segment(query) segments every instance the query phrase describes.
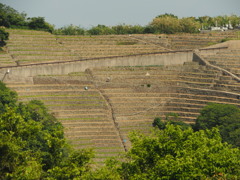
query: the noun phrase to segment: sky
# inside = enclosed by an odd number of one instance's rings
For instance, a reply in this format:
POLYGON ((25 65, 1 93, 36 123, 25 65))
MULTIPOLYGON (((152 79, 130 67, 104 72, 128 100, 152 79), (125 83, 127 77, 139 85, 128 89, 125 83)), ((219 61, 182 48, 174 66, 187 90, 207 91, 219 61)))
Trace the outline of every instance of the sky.
POLYGON ((167 13, 171 13, 178 16, 179 18, 192 16, 196 17, 208 15, 208 16, 229 15, 235 14, 240 16, 240 0, 0 0, 0 2, 9 6, 15 9, 19 12, 23 12, 27 13, 28 17, 44 17, 46 21, 58 28, 72 24, 78 26, 85 28, 90 28, 99 24, 111 26, 122 24, 141 25, 143 26, 149 24, 153 18, 159 15, 167 13))

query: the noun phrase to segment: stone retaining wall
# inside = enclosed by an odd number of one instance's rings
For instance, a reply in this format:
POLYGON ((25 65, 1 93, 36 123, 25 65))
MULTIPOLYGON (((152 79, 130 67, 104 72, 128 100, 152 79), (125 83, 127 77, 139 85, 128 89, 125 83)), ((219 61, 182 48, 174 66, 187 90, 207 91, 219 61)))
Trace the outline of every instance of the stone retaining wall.
POLYGON ((80 72, 84 71, 89 68, 102 67, 126 66, 138 66, 161 65, 181 65, 185 62, 192 61, 193 57, 193 52, 189 50, 190 51, 183 51, 165 52, 146 54, 135 55, 125 56, 121 56, 105 58, 95 58, 76 61, 59 62, 51 63, 36 64, 28 65, 16 66, 2 67, 0 70, 0 74, 5 74, 8 70, 10 71, 7 75, 4 82, 13 81, 17 77, 27 78, 32 77, 38 75, 60 75, 67 74, 73 72, 80 72))

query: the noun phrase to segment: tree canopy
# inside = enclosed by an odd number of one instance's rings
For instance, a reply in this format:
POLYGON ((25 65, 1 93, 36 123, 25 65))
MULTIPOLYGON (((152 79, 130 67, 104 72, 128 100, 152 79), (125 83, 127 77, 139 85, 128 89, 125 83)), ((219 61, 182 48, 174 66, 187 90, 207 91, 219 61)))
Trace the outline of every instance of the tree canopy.
POLYGON ((190 33, 194 33, 199 32, 199 30, 201 27, 200 23, 194 18, 191 17, 187 18, 178 19, 176 16, 172 15, 161 15, 157 17, 153 19, 153 20, 150 24, 154 30, 154 32, 170 34, 181 32, 190 33))
POLYGON ((202 130, 195 132, 190 128, 183 130, 178 126, 176 125, 167 124, 164 130, 155 129, 157 130, 151 135, 144 135, 140 133, 133 132, 130 136, 130 139, 132 143, 132 147, 122 161, 109 161, 107 165, 92 176, 96 179, 103 179, 109 177, 108 179, 186 179, 200 179, 215 178, 232 179, 240 177, 240 171, 239 167, 240 163, 240 152, 238 148, 233 148, 226 143, 221 143, 221 137, 218 131, 218 129, 214 128, 210 130, 202 130), (113 174, 110 177, 109 174, 113 174))
POLYGON ((57 179, 67 179, 80 178, 83 174, 85 172, 89 171, 89 163, 94 153, 90 150, 86 150, 76 151, 71 148, 64 137, 63 127, 52 114, 50 114, 42 102, 37 100, 33 100, 27 103, 17 103, 17 94, 9 89, 2 83, 0 81, 0 155, 0 179, 40 179, 44 178, 57 179))
POLYGON ((4 28, 0 28, 0 49, 1 51, 1 47, 5 45, 5 43, 6 45, 5 40, 8 40, 9 34, 10 33, 6 32, 4 28))
POLYGON ((204 129, 209 129, 214 127, 218 127, 223 140, 224 141, 236 146, 240 147, 240 108, 234 105, 226 104, 222 104, 210 103, 201 110, 199 115, 196 121, 196 125, 193 127, 197 130, 204 129))
POLYGON ((72 25, 61 27, 63 28, 56 29, 54 32, 54 34, 61 35, 84 35, 85 33, 85 29, 81 28, 77 26, 75 26, 71 24, 72 25))
POLYGON ((44 17, 32 17, 34 18, 29 18, 28 25, 29 28, 32 29, 39 30, 43 30, 47 31, 51 33, 54 31, 54 27, 48 23, 46 22, 44 17))
POLYGON ((18 28, 42 30, 46 31, 53 32, 53 26, 46 22, 44 17, 39 17, 27 18, 27 14, 25 13, 20 13, 16 10, 8 6, 1 3, 0 4, 0 26, 3 26, 9 28, 18 28))
POLYGON ((0 26, 11 27, 15 27, 26 26, 26 14, 24 13, 20 13, 16 10, 10 7, 10 6, 5 5, 1 3, 0 4, 0 26))

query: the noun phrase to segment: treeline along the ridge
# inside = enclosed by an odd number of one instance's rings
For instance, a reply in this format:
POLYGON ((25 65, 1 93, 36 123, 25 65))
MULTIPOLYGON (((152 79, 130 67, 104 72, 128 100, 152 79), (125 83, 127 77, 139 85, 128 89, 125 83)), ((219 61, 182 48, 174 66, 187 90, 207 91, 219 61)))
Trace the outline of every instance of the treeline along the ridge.
POLYGON ((131 25, 121 24, 113 26, 100 25, 94 26, 88 29, 73 25, 67 25, 61 28, 56 28, 52 25, 50 23, 46 22, 44 17, 33 17, 29 18, 26 13, 21 13, 14 9, 9 6, 0 3, 0 27, 3 26, 9 28, 16 28, 27 29, 42 30, 47 31, 51 33, 63 35, 97 35, 120 34, 138 34, 159 33, 163 33, 170 34, 182 32, 185 33, 195 33, 199 32, 199 29, 209 29, 209 28, 217 25, 223 27, 230 27, 235 28, 239 27, 240 17, 236 15, 232 15, 228 16, 227 15, 214 17, 207 16, 197 17, 189 17, 179 18, 172 14, 163 14, 156 17, 147 25, 143 26, 139 25, 131 25))

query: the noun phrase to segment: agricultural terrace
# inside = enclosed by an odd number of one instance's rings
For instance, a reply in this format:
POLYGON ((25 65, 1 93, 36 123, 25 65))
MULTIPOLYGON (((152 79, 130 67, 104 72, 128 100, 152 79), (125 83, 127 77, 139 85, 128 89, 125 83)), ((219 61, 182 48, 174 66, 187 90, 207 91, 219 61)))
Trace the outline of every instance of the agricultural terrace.
MULTIPOLYGON (((187 62, 182 65, 152 66, 118 67, 100 67, 88 69, 84 72, 74 72, 64 75, 40 75, 33 77, 33 83, 7 83, 10 88, 17 91, 20 101, 25 101, 36 99, 42 100, 56 117, 61 121, 65 128, 65 135, 76 148, 82 148, 91 147, 95 149, 96 153, 95 161, 101 164, 106 158, 117 156, 131 147, 128 135, 129 131, 138 130, 145 133, 150 132, 154 118, 159 117, 163 120, 169 120, 182 121, 186 123, 194 123, 199 113, 200 109, 210 102, 225 104, 233 104, 240 107, 239 96, 240 85, 238 81, 231 76, 211 67, 194 62, 187 62)), ((24 30, 9 30, 10 38, 6 45, 7 52, 0 55, 2 59, 1 66, 7 66, 8 62, 15 63, 20 67, 24 64, 85 59, 104 56, 122 56, 132 54, 166 51, 170 46, 164 48, 161 43, 164 38, 181 40, 186 48, 192 49, 215 43, 224 38, 229 38, 229 33, 223 33, 211 35, 207 34, 193 35, 173 35, 163 38, 163 35, 134 35, 130 36, 124 35, 92 36, 55 36, 45 32, 24 30)), ((210 63, 225 69, 239 77, 240 48, 227 48, 217 52, 209 54, 200 52, 201 56, 210 63)), ((177 47, 177 43, 171 46, 177 47)))
POLYGON ((18 65, 39 63, 46 62, 66 61, 77 60, 99 57, 120 56, 137 54, 144 53, 148 53, 166 51, 163 47, 152 44, 148 44, 138 40, 132 38, 127 35, 84 36, 56 36, 46 32, 37 31, 29 30, 7 30, 10 34, 9 39, 6 46, 8 54, 11 58, 11 61, 16 63, 18 65))
POLYGON ((79 36, 72 36, 54 35, 47 32, 30 30, 20 30, 8 29, 9 35, 9 39, 5 48, 6 52, 1 54, 0 59, 0 65, 3 66, 19 65, 41 63, 47 63, 51 62, 79 60, 83 59, 104 57, 121 56, 138 54, 162 52, 164 51, 188 49, 194 49, 209 46, 223 41, 227 39, 236 38, 240 35, 238 31, 221 32, 217 33, 187 34, 166 35, 162 34, 157 35, 153 34, 133 35, 101 35, 95 36, 91 35, 79 36))

